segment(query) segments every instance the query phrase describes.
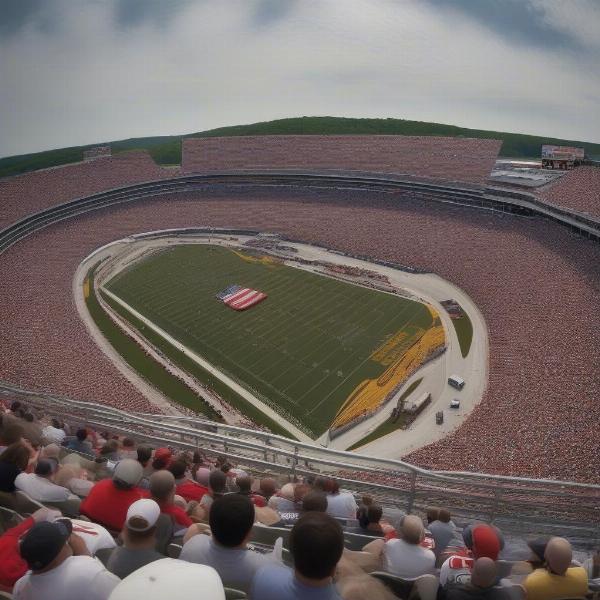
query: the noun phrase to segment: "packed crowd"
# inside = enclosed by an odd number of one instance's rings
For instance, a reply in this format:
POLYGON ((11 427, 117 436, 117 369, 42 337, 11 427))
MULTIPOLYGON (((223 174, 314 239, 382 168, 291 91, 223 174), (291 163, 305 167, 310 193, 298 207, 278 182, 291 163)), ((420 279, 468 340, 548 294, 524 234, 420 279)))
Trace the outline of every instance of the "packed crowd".
POLYGON ((335 479, 323 476, 284 482, 271 477, 256 478, 221 455, 210 460, 200 452, 179 452, 169 447, 154 448, 77 423, 68 424, 40 414, 16 400, 0 412, 0 591, 11 593, 14 599, 111 600, 151 597, 189 598, 192 591, 206 600, 223 600, 225 587, 256 600, 391 600, 396 597, 426 600, 491 600, 498 599, 557 600, 561 598, 582 598, 600 587, 600 555, 597 551, 575 561, 569 540, 554 537, 529 540, 522 556, 504 560, 505 539, 498 527, 477 521, 458 528, 447 508, 431 508, 422 516, 411 514, 391 519, 372 496, 356 496, 340 488, 335 479))
POLYGON ((461 138, 382 135, 277 135, 270 136, 213 137, 209 138, 185 138, 182 143, 182 169, 184 173, 248 169, 288 169, 357 171, 402 174, 431 179, 481 184, 487 180, 494 166, 502 142, 498 140, 461 138))
POLYGON ((78 198, 95 193, 130 184, 175 177, 179 174, 179 169, 164 168, 157 165, 146 151, 132 151, 106 157, 100 157, 90 161, 52 168, 0 179, 0 229, 35 212, 78 198))
POLYGON ((555 205, 587 214, 600 220, 600 167, 594 166, 580 166, 564 174, 561 178, 537 191, 538 196, 543 200, 555 205))
POLYGON ((484 398, 461 427, 441 441, 413 453, 407 459, 425 467, 600 482, 597 464, 600 447, 597 426, 600 416, 600 379, 597 368, 600 361, 600 248, 550 223, 413 199, 409 194, 315 190, 223 189, 161 197, 147 203, 79 217, 25 239, 0 257, 0 303, 4 308, 0 329, 2 348, 0 379, 81 399, 110 404, 129 410, 151 410, 149 402, 122 376, 91 339, 72 309, 72 276, 80 261, 92 250, 115 239, 137 232, 194 224, 245 227, 273 231, 340 250, 405 264, 437 273, 465 290, 482 311, 489 331, 489 386, 484 398))

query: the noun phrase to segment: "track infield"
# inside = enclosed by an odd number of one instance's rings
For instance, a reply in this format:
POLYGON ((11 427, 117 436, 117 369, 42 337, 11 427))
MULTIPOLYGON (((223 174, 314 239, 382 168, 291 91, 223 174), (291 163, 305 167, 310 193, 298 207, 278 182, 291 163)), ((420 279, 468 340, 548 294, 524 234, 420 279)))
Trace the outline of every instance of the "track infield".
POLYGON ((240 251, 208 244, 192 244, 172 247, 151 255, 123 271, 106 284, 106 288, 165 331, 280 412, 283 418, 300 423, 310 436, 317 437, 328 429, 340 408, 361 382, 380 378, 424 333, 435 325, 436 318, 425 304, 337 280, 240 251), (214 297, 233 283, 267 293, 268 299, 245 311, 236 312, 214 297))

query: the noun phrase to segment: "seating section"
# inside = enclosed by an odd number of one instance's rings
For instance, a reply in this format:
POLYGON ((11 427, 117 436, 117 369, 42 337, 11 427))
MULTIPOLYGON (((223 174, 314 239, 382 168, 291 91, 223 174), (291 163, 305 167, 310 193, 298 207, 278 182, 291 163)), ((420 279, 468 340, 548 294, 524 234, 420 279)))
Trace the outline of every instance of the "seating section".
POLYGON ((600 220, 600 167, 594 166, 581 166, 567 172, 557 181, 538 190, 538 196, 545 201, 558 206, 584 213, 600 220))
POLYGON ((0 229, 30 214, 70 200, 106 190, 130 184, 173 177, 179 174, 179 169, 165 168, 158 166, 146 151, 131 151, 108 157, 101 157, 90 161, 36 171, 17 176, 0 179, 0 229))
POLYGON ((501 140, 481 139, 384 135, 335 135, 329 136, 307 135, 277 135, 273 136, 259 136, 188 138, 183 140, 182 153, 182 169, 185 174, 227 170, 260 169, 282 169, 358 171, 402 174, 425 178, 479 184, 486 182, 494 165, 501 146, 501 140))
POLYGON ((249 227, 275 232, 351 253, 385 259, 437 273, 465 290, 480 308, 488 328, 490 345, 488 390, 465 424, 444 440, 409 455, 408 460, 429 468, 565 479, 600 483, 597 461, 600 450, 597 424, 600 420, 600 380, 596 375, 600 357, 600 248, 551 223, 429 202, 406 193, 386 195, 365 191, 342 191, 270 189, 222 189, 158 197, 153 201, 82 216, 25 239, 0 256, 0 303, 4 308, 0 326, 2 345, 0 378, 79 399, 95 401, 130 410, 158 411, 112 364, 94 342, 72 309, 72 277, 80 261, 96 247, 137 232, 200 223, 211 226, 249 227))

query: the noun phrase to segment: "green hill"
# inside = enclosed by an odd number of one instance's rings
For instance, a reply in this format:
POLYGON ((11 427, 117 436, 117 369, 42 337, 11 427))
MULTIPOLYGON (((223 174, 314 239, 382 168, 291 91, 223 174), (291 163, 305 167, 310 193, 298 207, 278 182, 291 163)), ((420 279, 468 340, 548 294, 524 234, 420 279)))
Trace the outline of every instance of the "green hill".
POLYGON ((0 177, 83 160, 83 150, 92 146, 110 144, 114 153, 137 149, 147 149, 158 164, 181 164, 181 138, 186 137, 206 137, 252 135, 319 134, 375 134, 428 135, 503 139, 501 156, 526 158, 539 157, 541 144, 574 145, 584 147, 587 155, 600 155, 600 144, 512 133, 472 129, 443 124, 397 119, 382 119, 323 117, 299 117, 242 125, 224 127, 182 136, 170 136, 135 138, 60 149, 0 159, 0 177))

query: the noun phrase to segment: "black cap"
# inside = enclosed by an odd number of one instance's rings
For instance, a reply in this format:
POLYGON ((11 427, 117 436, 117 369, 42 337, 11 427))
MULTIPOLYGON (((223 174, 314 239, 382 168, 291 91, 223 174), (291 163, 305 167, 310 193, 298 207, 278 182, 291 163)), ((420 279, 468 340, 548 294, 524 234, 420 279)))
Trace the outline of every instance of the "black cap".
POLYGON ((48 459, 40 459, 36 465, 34 473, 40 476, 47 476, 52 474, 55 470, 55 463, 48 459))
POLYGON ((32 570, 37 571, 45 568, 56 558, 71 535, 72 529, 72 524, 70 520, 66 519, 62 519, 52 522, 43 522, 35 524, 27 533, 20 544, 19 550, 21 556, 32 570))

